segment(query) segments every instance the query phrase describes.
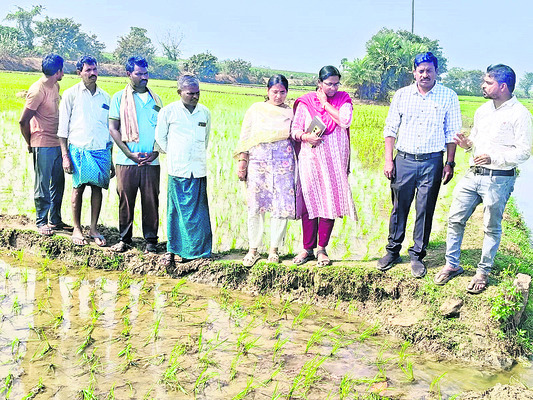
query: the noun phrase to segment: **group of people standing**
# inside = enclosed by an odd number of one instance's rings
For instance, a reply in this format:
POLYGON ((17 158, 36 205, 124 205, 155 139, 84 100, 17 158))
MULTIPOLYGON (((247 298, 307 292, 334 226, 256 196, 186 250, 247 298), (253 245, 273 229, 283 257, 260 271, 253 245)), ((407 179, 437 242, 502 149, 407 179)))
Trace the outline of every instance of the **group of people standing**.
MULTIPOLYGON (((107 189, 111 178, 116 174, 119 199, 119 228, 121 241, 111 248, 120 253, 131 246, 134 210, 137 191, 141 193, 143 234, 148 252, 157 252, 158 202, 160 177, 159 152, 167 153, 168 175, 167 230, 167 252, 160 260, 167 266, 173 263, 177 254, 182 260, 211 256, 212 237, 207 197, 206 162, 211 120, 209 109, 199 103, 200 91, 198 79, 190 75, 178 77, 179 100, 164 107, 158 95, 148 88, 148 64, 143 58, 133 57, 125 64, 130 83, 111 97, 97 86, 97 61, 91 57, 84 57, 77 63, 77 72, 82 81, 65 92, 60 104, 58 82, 62 77, 63 60, 57 54, 43 58, 43 77, 30 88, 20 124, 35 166, 35 198, 38 231, 49 236, 54 229, 73 230, 72 241, 78 245, 88 244, 81 228, 81 200, 85 186, 91 186, 91 222, 89 234, 98 246, 106 246, 106 240, 97 229, 103 188, 107 189), (73 175, 72 205, 74 228, 62 222, 60 210, 64 184, 63 170, 73 175), (113 141, 119 149, 114 167, 111 148, 113 141)), ((483 94, 489 101, 477 110, 471 136, 461 133, 462 122, 457 94, 437 83, 438 61, 430 51, 414 58, 414 83, 397 91, 393 98, 385 126, 385 177, 391 181, 392 207, 386 255, 377 261, 377 268, 383 272, 402 261, 400 253, 411 203, 415 200, 416 214, 412 246, 408 249, 413 277, 420 278, 426 275, 425 257, 440 186, 453 178, 456 145, 472 152, 471 168, 455 190, 449 217, 446 264, 435 277, 435 283, 441 286, 464 271, 459 264, 460 247, 466 222, 478 204, 484 203, 484 242, 478 271, 466 289, 476 294, 485 289, 501 235, 501 222, 506 203, 513 189, 517 165, 529 158, 532 142, 531 113, 512 95, 517 77, 511 68, 501 64, 489 67, 484 77, 483 94)), ((246 113, 235 153, 238 179, 246 182, 249 250, 243 260, 245 266, 253 266, 260 258, 265 213, 271 213, 270 247, 267 262, 277 263, 289 219, 302 219, 303 248, 292 261, 298 266, 316 258, 318 266, 331 265, 326 249, 337 217, 357 218, 348 178, 350 171, 350 140, 357 140, 357 132, 350 134, 353 106, 349 94, 339 90, 341 74, 333 65, 320 69, 316 90, 297 99, 292 108, 285 103, 290 85, 284 75, 273 75, 267 83, 267 101, 253 104, 246 113)))
POLYGON ((199 103, 199 80, 192 76, 181 76, 178 81, 178 90, 181 100, 164 107, 161 98, 147 86, 149 77, 147 60, 140 57, 130 57, 125 65, 129 81, 125 88, 111 97, 97 85, 98 69, 96 58, 88 56, 81 57, 76 66, 81 82, 66 90, 60 102, 58 81, 63 78, 63 58, 51 53, 42 60, 43 77, 30 87, 20 121, 21 131, 33 156, 35 173, 34 197, 37 214, 37 227, 40 234, 50 237, 54 230, 71 231, 74 245, 87 245, 89 237, 100 247, 107 246, 106 238, 96 229, 102 202, 102 189, 107 189, 111 178, 116 175, 119 201, 119 227, 120 241, 110 248, 116 252, 124 252, 131 246, 136 197, 140 191, 142 215, 142 229, 147 252, 157 252, 159 217, 159 200, 160 176, 159 151, 167 152, 168 170, 168 235, 167 252, 161 261, 168 264, 174 261, 174 253, 186 259, 210 256, 212 238, 206 192, 206 155, 211 119, 209 111, 199 103), (64 187, 64 172, 73 175, 72 210, 74 227, 65 224, 61 217, 61 206, 64 187), (87 186, 91 186, 91 219, 88 239, 83 233, 81 223, 82 195, 87 186), (112 160, 112 143, 117 144, 116 161, 112 160))

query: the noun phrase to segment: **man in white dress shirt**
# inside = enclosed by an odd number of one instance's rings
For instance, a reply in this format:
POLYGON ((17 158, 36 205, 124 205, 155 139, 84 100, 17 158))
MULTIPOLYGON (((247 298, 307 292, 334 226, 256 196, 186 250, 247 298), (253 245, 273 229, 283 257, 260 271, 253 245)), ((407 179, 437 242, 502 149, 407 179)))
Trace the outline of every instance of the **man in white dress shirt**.
POLYGON ((212 235, 207 196, 207 178, 206 151, 210 132, 211 118, 209 110, 203 105, 198 103, 200 95, 199 81, 196 77, 189 75, 184 75, 178 78, 178 90, 181 100, 172 103, 162 108, 159 114, 155 134, 155 139, 162 150, 167 153, 168 178, 167 225, 167 252, 162 259, 163 265, 170 266, 174 261, 174 256, 178 255, 184 260, 211 257, 212 235))
POLYGON ((447 239, 446 264, 435 277, 435 284, 443 285, 454 277, 465 272, 459 264, 460 249, 466 223, 479 203, 484 204, 484 237, 481 257, 476 274, 467 286, 467 291, 476 294, 485 290, 496 253, 499 247, 502 231, 501 224, 506 204, 514 188, 517 165, 527 160, 530 156, 532 143, 532 115, 513 95, 516 79, 514 71, 506 65, 489 65, 482 86, 484 97, 492 100, 479 107, 475 114, 473 128, 470 135, 458 134, 454 141, 461 147, 472 153, 470 160, 470 168, 466 175, 456 186, 449 215, 447 239))
POLYGON ((90 236, 98 246, 106 246, 106 240, 97 229, 97 225, 102 203, 102 188, 108 189, 110 178, 115 175, 111 154, 112 141, 109 133, 108 120, 110 97, 107 93, 98 87, 96 83, 98 75, 96 59, 90 56, 83 56, 77 63, 77 73, 82 81, 65 91, 59 109, 59 124, 58 133, 62 155, 62 164, 65 172, 73 175, 72 209, 74 226, 72 237, 73 244, 84 245, 88 244, 83 234, 81 226, 81 213, 83 194, 86 186, 91 186, 91 213, 90 236))

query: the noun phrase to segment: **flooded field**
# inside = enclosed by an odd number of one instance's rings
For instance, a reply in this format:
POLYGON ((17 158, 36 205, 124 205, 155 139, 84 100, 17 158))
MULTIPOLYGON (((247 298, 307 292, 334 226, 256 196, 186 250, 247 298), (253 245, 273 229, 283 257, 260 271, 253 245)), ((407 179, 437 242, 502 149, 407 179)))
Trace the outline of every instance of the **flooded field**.
POLYGON ((456 365, 423 361, 425 356, 412 354, 408 344, 389 337, 375 335, 378 328, 358 319, 356 310, 351 310, 348 314, 264 296, 252 297, 236 292, 193 284, 184 280, 148 277, 133 277, 129 274, 81 268, 69 268, 48 259, 29 258, 19 252, 12 258, 0 257, 0 397, 12 399, 167 399, 171 398, 224 399, 298 399, 379 398, 375 395, 401 399, 450 398, 466 390, 481 390, 499 383, 520 382, 533 386, 533 375, 530 367, 521 365, 506 373, 474 370, 456 365))

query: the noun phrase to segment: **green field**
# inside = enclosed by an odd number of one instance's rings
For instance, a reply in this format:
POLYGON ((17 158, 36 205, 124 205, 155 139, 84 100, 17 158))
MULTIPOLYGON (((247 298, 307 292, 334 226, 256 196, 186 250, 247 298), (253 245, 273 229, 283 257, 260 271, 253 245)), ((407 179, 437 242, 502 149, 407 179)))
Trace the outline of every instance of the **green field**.
MULTIPOLYGON (((214 237, 214 251, 220 252, 247 248, 246 210, 243 187, 236 177, 235 163, 232 154, 237 142, 244 113, 252 103, 263 100, 266 90, 259 87, 210 84, 201 83, 201 102, 211 110, 213 118, 212 130, 208 152, 208 190, 214 237)), ((385 243, 390 205, 388 182, 381 173, 383 162, 383 142, 382 133, 388 107, 372 105, 355 105, 353 122, 351 128, 352 160, 350 181, 359 218, 357 222, 345 218, 337 221, 330 245, 331 255, 336 259, 366 259, 376 257, 382 250, 385 243)), ((40 75, 35 73, 19 73, 1 72, 0 77, 0 132, 2 139, 0 159, 0 213, 25 214, 34 219, 35 211, 32 195, 33 177, 33 166, 18 127, 18 119, 24 104, 24 98, 16 95, 27 89, 40 75)), ((112 227, 117 227, 118 211, 118 200, 113 179, 109 190, 105 194, 100 223, 112 227)), ((151 80, 150 85, 163 99, 164 105, 177 100, 176 83, 172 81, 151 80)), ((166 240, 166 161, 162 154, 162 178, 160 202, 160 240, 166 240)), ((445 216, 455 179, 452 183, 442 188, 435 223, 437 231, 444 226, 445 216)), ((301 245, 300 221, 292 221, 289 225, 285 249, 285 253, 295 253, 301 245)), ((465 129, 471 126, 474 110, 485 101, 481 98, 460 97, 465 129)), ((99 85, 111 95, 125 86, 127 78, 99 77, 99 85)), ((63 206, 63 215, 66 221, 71 221, 70 196, 71 179, 68 175, 63 206)), ((61 83, 61 91, 80 81, 75 75, 65 75, 61 83)), ((459 150, 457 174, 464 172, 466 156, 459 150)), ((83 210, 82 223, 89 224, 89 205, 86 197, 83 210)), ((302 94, 302 90, 289 90, 289 102, 302 94)), ((134 236, 140 236, 140 214, 135 220, 134 236)), ((533 109, 533 103, 529 100, 528 105, 533 109)))

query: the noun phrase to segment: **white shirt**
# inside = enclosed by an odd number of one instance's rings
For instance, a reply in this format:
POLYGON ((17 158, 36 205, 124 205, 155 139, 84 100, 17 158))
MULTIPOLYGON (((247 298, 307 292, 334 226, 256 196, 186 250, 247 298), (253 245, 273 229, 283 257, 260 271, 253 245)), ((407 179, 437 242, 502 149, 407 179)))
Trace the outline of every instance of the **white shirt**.
POLYGON ((514 96, 496 109, 492 100, 484 104, 477 109, 474 118, 474 124, 469 138, 473 143, 470 165, 474 165, 473 157, 487 153, 491 159, 491 164, 482 166, 491 169, 500 169, 509 170, 530 158, 532 143, 532 116, 528 109, 524 106, 514 96))
POLYGON ((444 151, 447 143, 453 143, 453 136, 461 130, 462 122, 458 97, 452 90, 437 83, 426 95, 420 93, 416 83, 398 90, 393 97, 384 129, 384 137, 396 137, 395 149, 412 154, 423 154, 444 151))
POLYGON ((156 141, 163 151, 167 153, 167 164, 168 174, 176 177, 187 178, 199 178, 207 176, 206 153, 210 131, 211 119, 210 111, 204 106, 198 103, 191 114, 180 100, 163 107, 159 112, 155 135, 156 141))
POLYGON ((107 145, 111 140, 108 124, 110 97, 106 92, 102 90, 97 86, 94 95, 81 82, 64 91, 59 108, 59 119, 58 136, 64 138, 68 138, 69 143, 77 147, 87 150, 99 150, 106 149, 107 145))

